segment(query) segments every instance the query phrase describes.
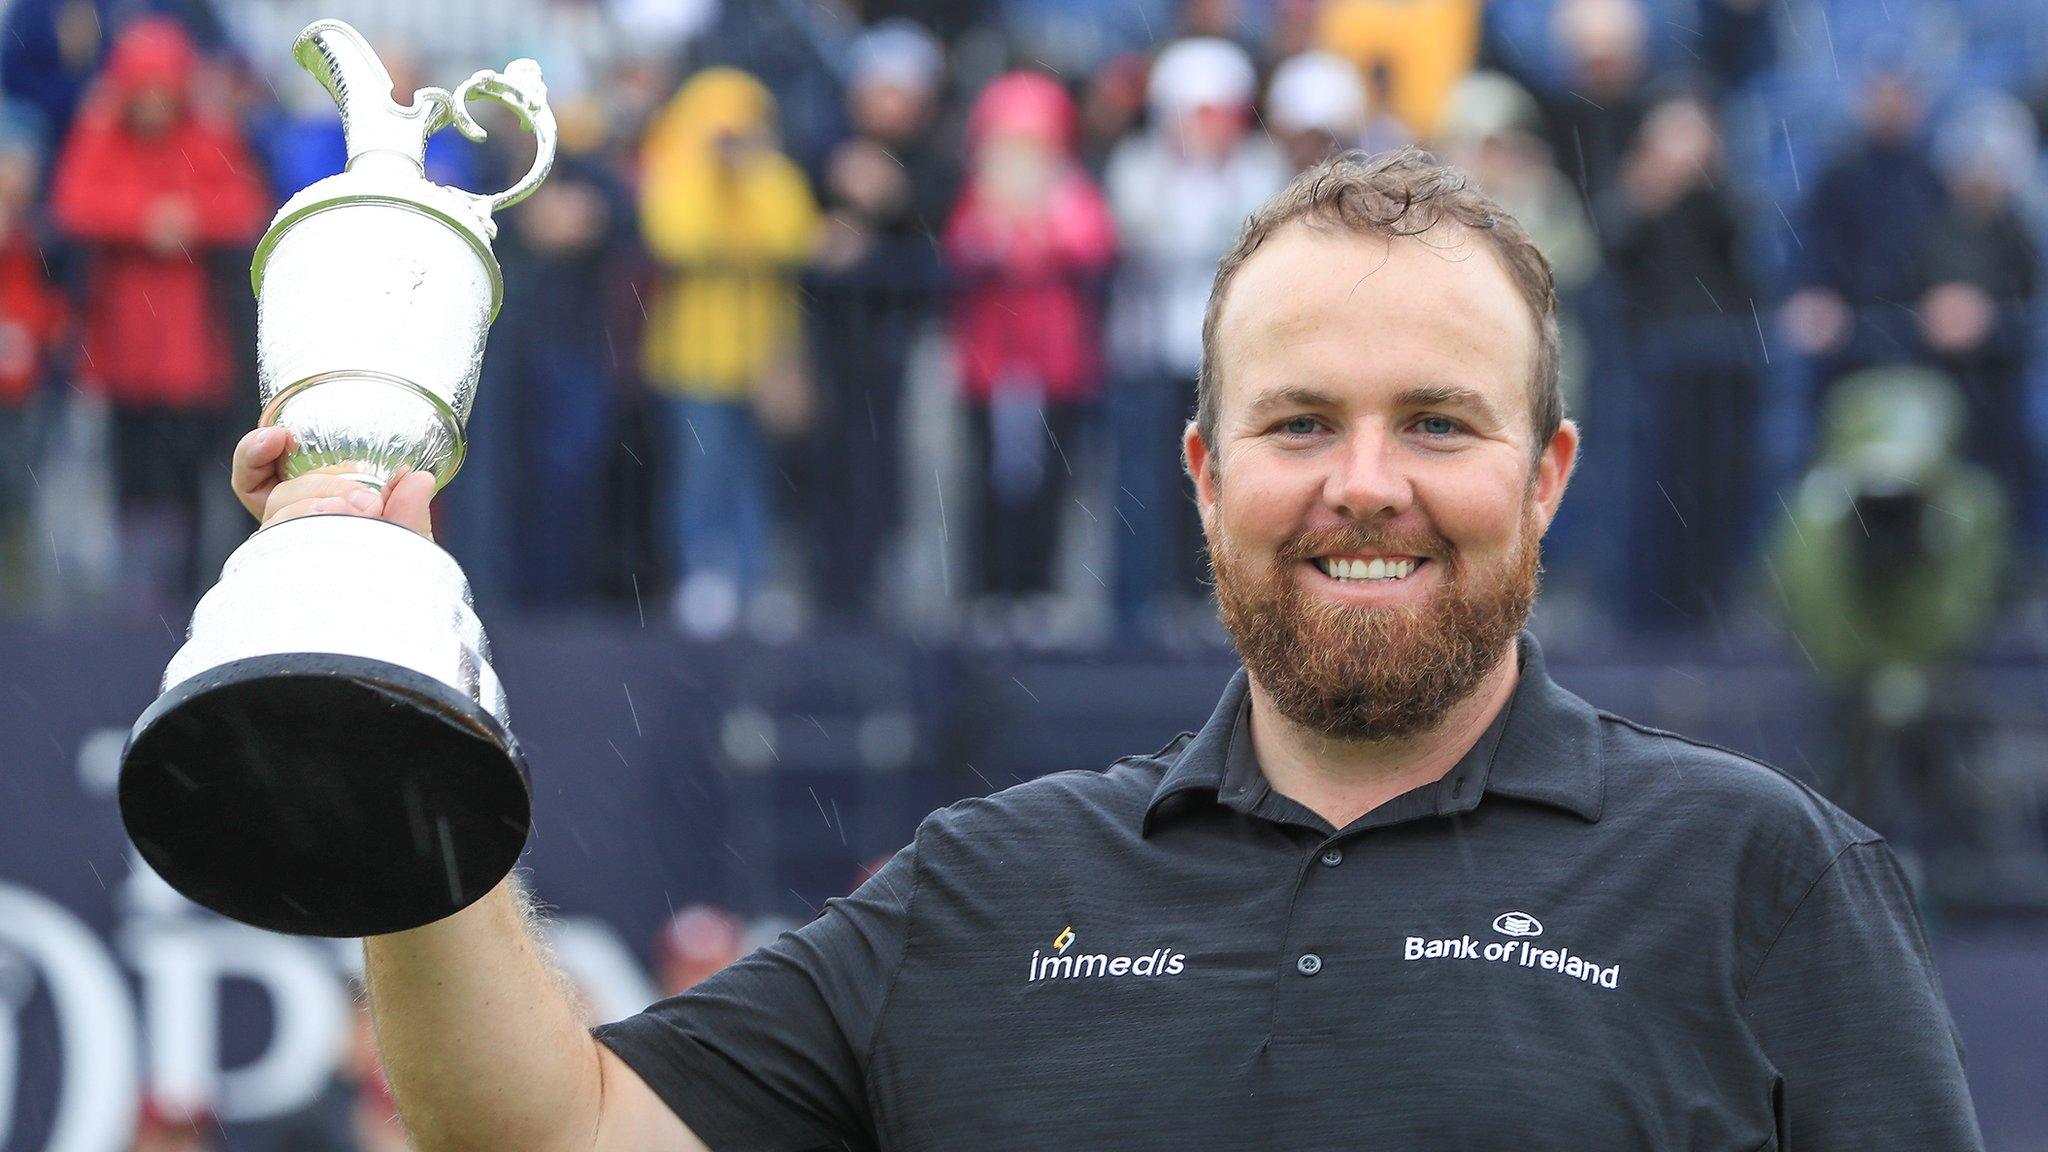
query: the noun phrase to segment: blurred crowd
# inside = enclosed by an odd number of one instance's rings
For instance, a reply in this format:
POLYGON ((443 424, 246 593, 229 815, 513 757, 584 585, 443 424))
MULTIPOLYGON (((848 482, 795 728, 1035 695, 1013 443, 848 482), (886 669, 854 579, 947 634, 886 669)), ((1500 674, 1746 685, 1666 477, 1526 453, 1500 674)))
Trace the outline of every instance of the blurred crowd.
MULTIPOLYGON (((1971 544, 1985 559, 1961 610, 1887 601, 1871 618, 1960 610, 1959 637, 2027 584, 2048 514, 2042 491, 2041 123, 2048 110, 2048 25, 2024 0, 1040 0, 556 0, 319 4, 287 0, 12 0, 0 49, 0 610, 182 615, 247 529, 226 490, 227 452, 257 414, 249 257, 278 202, 343 165, 343 138, 331 100, 289 60, 290 36, 317 14, 354 20, 386 60, 401 95, 527 54, 541 61, 561 127, 560 159, 540 191, 499 218, 505 304, 492 332, 463 473, 439 500, 436 526, 487 607, 627 609, 701 637, 874 623, 1048 643, 1211 636, 1200 532, 1178 456, 1178 430, 1192 408, 1210 275, 1248 212, 1328 153, 1419 144, 1462 166, 1536 235, 1558 274, 1570 406, 1588 433, 1581 468, 1547 554, 1550 591, 1596 627, 1723 633, 1755 606, 1833 605, 1874 577, 1971 544), (1870 545, 1846 573, 1800 551, 1852 519, 1870 545)), ((507 186, 533 154, 517 125, 489 121, 488 143, 436 136, 428 176, 480 192, 507 186)))

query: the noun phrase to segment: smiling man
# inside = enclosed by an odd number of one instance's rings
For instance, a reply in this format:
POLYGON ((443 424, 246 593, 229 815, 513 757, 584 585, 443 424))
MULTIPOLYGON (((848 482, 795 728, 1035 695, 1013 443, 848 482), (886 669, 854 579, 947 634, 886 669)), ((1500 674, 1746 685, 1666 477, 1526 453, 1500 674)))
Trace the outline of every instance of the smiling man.
MULTIPOLYGON (((367 967, 385 1065, 421 1149, 1239 1149, 1969 1150, 1981 1147, 1952 1030, 1905 881, 1883 840, 1771 767, 1598 711, 1552 682, 1524 625, 1536 595, 1541 539, 1565 492, 1579 442, 1558 394, 1551 274, 1522 229, 1453 171, 1406 152, 1312 169, 1251 220, 1215 278, 1197 417, 1185 438, 1226 622, 1245 663, 1200 731, 1101 771, 1069 771, 937 812, 871 881, 805 926, 681 995, 587 1036, 574 1017, 510 885, 441 924, 367 941, 367 967)), ((310 512, 382 515, 425 529, 420 485, 350 507, 336 477, 265 481, 272 445, 258 433, 244 444, 237 486, 272 521, 310 512)))
POLYGON ((1514 643, 1536 597, 1541 539, 1563 496, 1579 442, 1558 390, 1558 342, 1548 265, 1519 226, 1456 175, 1413 153, 1399 153, 1370 169, 1344 161, 1310 172, 1254 219, 1220 266, 1209 305, 1203 383, 1184 447, 1204 518, 1223 618, 1250 675, 1252 742, 1267 781, 1338 826, 1448 769, 1478 738, 1515 688, 1514 643))

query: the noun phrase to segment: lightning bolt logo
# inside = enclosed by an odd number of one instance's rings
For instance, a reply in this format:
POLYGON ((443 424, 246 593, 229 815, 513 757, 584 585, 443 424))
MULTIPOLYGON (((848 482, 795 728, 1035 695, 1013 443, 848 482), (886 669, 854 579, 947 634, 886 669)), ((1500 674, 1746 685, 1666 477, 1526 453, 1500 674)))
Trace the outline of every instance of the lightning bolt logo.
POLYGON ((1076 936, 1071 927, 1067 925, 1055 938, 1052 944, 1053 950, 1057 953, 1063 953, 1074 941, 1076 936))

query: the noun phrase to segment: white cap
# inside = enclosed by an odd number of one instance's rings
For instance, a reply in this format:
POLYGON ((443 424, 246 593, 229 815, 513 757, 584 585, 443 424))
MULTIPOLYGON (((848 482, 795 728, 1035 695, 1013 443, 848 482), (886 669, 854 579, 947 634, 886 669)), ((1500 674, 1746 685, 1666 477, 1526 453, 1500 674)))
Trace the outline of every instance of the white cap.
POLYGON ((1454 88, 1439 119, 1434 139, 1441 144, 1476 144, 1491 137, 1517 131, 1536 131, 1541 125, 1541 114, 1536 99, 1517 82, 1501 73, 1481 70, 1470 73, 1454 88))
POLYGON ((1311 51, 1295 55, 1279 65, 1268 88, 1267 119, 1272 128, 1289 132, 1321 130, 1341 140, 1362 134, 1367 121, 1367 94, 1358 68, 1350 61, 1330 53, 1311 51))
POLYGON ((932 34, 920 25, 906 18, 890 18, 879 22, 860 35, 849 52, 849 84, 854 87, 880 84, 930 93, 940 85, 945 64, 944 50, 932 34))
POLYGON ((1983 91, 1970 96, 1945 119, 1935 134, 1934 151, 1937 162, 1947 172, 1958 172, 1982 166, 1996 173, 2011 191, 2024 187, 2038 163, 2039 149, 2038 129, 2030 112, 2017 98, 2000 91, 1983 91))
POLYGON ((1257 78, 1251 59, 1239 45, 1220 38, 1204 37, 1181 40, 1164 50, 1153 63, 1148 86, 1148 100, 1155 115, 1185 114, 1203 107, 1248 107, 1255 99, 1257 78))

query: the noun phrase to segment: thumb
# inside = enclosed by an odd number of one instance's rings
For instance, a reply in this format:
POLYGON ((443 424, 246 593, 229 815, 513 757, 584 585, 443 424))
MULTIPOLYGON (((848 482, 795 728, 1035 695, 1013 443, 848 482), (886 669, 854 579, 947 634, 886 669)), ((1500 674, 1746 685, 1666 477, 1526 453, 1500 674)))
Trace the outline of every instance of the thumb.
POLYGON ((395 479, 387 486, 383 518, 408 528, 431 540, 433 536, 430 505, 437 488, 432 472, 409 472, 395 479))

